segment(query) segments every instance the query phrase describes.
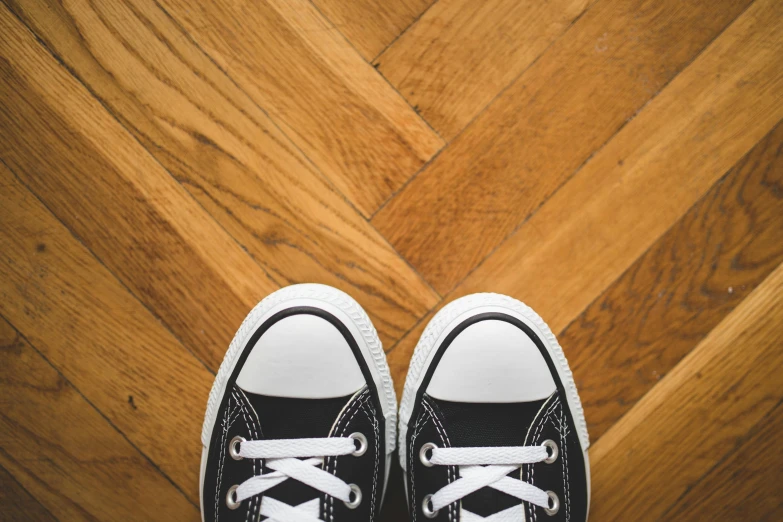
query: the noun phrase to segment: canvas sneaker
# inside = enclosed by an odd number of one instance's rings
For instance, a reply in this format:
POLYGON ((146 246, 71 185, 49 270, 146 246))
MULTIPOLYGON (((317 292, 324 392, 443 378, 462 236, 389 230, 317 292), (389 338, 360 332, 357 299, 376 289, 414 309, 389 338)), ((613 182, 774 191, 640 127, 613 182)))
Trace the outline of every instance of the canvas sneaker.
POLYGON ((518 300, 496 294, 474 294, 457 300, 442 309, 428 325, 415 350, 405 384, 400 411, 399 447, 412 521, 474 522, 481 521, 501 522, 544 521, 585 522, 589 511, 590 481, 587 449, 589 444, 582 408, 568 364, 552 332, 538 315, 518 300))
POLYGON ((308 284, 286 287, 268 296, 249 313, 230 346, 210 392, 202 433, 202 452, 200 489, 202 520, 215 522, 271 520, 279 522, 369 522, 377 518, 387 481, 391 453, 396 444, 396 400, 385 356, 375 330, 363 309, 348 294, 324 285, 308 284))

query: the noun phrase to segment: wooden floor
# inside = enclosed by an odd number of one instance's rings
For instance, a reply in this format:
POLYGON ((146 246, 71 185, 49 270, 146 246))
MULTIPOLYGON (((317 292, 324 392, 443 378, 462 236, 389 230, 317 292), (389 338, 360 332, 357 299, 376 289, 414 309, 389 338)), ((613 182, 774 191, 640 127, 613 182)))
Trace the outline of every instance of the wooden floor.
MULTIPOLYGON (((416 340, 435 311, 456 297, 483 290, 510 294, 535 308, 560 336, 581 393, 591 434, 592 520, 783 520, 783 129, 783 3, 778 0, 30 0, 2 0, 0 15, 0 520, 198 520, 199 436, 208 390, 232 335, 252 305, 278 287, 299 282, 323 282, 350 292, 372 316, 387 352, 399 393, 416 340)), ((395 472, 382 519, 386 522, 407 520, 399 473, 395 472)))

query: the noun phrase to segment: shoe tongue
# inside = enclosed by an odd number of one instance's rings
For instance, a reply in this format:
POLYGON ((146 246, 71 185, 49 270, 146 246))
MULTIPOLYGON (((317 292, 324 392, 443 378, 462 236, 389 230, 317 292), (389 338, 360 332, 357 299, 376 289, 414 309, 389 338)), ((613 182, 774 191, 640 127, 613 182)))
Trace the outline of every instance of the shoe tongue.
POLYGON ((446 401, 428 398, 437 405, 444 417, 452 447, 523 446, 528 429, 541 407, 547 399, 543 399, 535 401, 514 403, 466 403, 446 401))
MULTIPOLYGON (((328 436, 335 421, 352 396, 327 399, 300 399, 275 397, 246 393, 250 403, 257 413, 260 423, 263 438, 267 440, 272 439, 319 438, 328 436)), ((264 495, 293 506, 321 498, 322 492, 293 479, 288 480, 268 490, 264 495)), ((270 473, 273 471, 265 467, 263 473, 270 473)))
POLYGON ((246 393, 249 401, 257 413, 264 439, 283 439, 328 437, 334 423, 343 408, 352 396, 324 399, 310 399, 275 397, 246 393))
MULTIPOLYGON (((524 446, 529 426, 533 423, 536 415, 547 399, 527 402, 511 403, 464 403, 439 400, 430 398, 439 408, 445 422, 452 447, 524 446)), ((521 503, 519 499, 489 487, 485 487, 463 498, 462 505, 464 509, 482 517, 486 517, 521 503)), ((520 474, 518 470, 509 475, 518 478, 520 474)))

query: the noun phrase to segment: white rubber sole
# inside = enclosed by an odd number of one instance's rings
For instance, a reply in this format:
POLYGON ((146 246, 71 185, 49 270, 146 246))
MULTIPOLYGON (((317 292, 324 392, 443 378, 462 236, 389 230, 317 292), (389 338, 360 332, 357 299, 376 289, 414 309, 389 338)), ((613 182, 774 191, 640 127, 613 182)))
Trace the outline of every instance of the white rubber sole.
POLYGON ((200 499, 203 498, 203 481, 211 436, 217 415, 217 410, 225 394, 227 382, 251 336, 270 317, 283 310, 294 307, 307 306, 319 308, 335 316, 347 327, 353 336, 366 362, 378 391, 386 427, 385 437, 387 457, 386 478, 387 483, 391 453, 396 447, 397 403, 392 380, 382 345, 375 329, 363 308, 347 294, 335 288, 320 284, 299 284, 282 288, 268 296, 255 306, 245 319, 232 341, 216 376, 209 396, 201 435, 202 451, 200 478, 200 499))
POLYGON ((477 293, 460 298, 450 303, 438 312, 428 324, 413 353, 405 383, 399 414, 400 421, 398 433, 400 466, 406 471, 406 440, 408 425, 419 389, 437 350, 452 330, 469 318, 476 315, 491 312, 503 313, 516 318, 531 328, 541 339, 554 363, 559 377, 565 389, 567 402, 574 419, 578 436, 585 460, 588 490, 590 486, 589 462, 588 457, 589 438, 582 406, 571 371, 564 354, 553 333, 540 316, 522 302, 504 295, 489 293, 477 293))

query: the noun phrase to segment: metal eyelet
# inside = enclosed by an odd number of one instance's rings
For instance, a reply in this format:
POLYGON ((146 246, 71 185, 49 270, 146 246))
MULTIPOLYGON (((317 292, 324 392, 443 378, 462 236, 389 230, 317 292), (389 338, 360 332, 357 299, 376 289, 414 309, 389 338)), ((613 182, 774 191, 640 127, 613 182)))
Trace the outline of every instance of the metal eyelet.
POLYGON ((541 445, 545 447, 550 450, 549 456, 543 461, 548 464, 554 463, 557 459, 559 454, 559 450, 557 445, 552 439, 546 439, 541 445))
POLYGON ((351 454, 354 456, 359 457, 365 454, 368 448, 368 442, 366 437, 361 433, 357 432, 350 435, 350 438, 354 439, 354 440, 359 442, 359 447, 351 454))
POLYGON ((437 448, 437 445, 430 443, 425 443, 421 448, 419 454, 420 460, 422 464, 426 467, 431 467, 434 465, 427 456, 427 452, 428 452, 437 448))
MULTIPOLYGON (((346 506, 350 509, 355 509, 361 504, 362 498, 362 494, 360 488, 355 484, 350 484, 349 486, 354 499, 347 501, 349 502, 344 502, 346 506)), ((350 493, 349 498, 350 500, 350 493)))
POLYGON ((435 518, 438 514, 440 510, 434 510, 432 504, 431 500, 433 495, 426 495, 423 500, 422 505, 422 510, 425 517, 430 519, 435 518))
POLYGON ((543 508, 547 515, 552 516, 556 514, 559 510, 560 504, 559 497, 555 493, 551 491, 546 491, 550 501, 550 506, 543 508))
POLYGON ((235 436, 230 442, 228 447, 229 455, 235 460, 242 460, 243 458, 239 453, 240 449, 240 445, 246 441, 246 439, 240 436, 235 436))
POLYGON ((234 484, 228 491, 226 497, 226 504, 229 509, 234 510, 240 507, 242 501, 238 501, 236 496, 236 492, 239 486, 234 484))

